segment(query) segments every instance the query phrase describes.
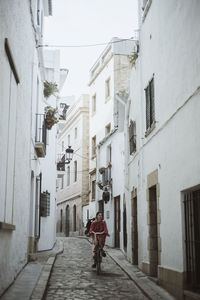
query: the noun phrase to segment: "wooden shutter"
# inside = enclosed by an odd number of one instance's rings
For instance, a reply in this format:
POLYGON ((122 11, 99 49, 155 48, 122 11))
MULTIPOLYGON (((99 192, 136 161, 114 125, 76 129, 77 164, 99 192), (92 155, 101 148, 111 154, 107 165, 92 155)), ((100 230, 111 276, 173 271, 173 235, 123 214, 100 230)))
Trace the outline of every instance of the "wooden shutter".
POLYGON ((149 85, 150 89, 150 126, 154 123, 155 119, 155 111, 154 96, 154 79, 152 79, 149 85))
POLYGON ((149 88, 149 84, 148 86, 145 90, 146 98, 146 129, 149 129, 150 127, 150 101, 149 88))

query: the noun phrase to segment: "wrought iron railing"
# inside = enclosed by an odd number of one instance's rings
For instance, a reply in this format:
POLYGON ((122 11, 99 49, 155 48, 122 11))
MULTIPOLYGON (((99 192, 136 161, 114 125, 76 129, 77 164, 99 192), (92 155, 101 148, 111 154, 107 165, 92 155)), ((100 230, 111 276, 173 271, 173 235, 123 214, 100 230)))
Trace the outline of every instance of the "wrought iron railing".
POLYGON ((35 138, 35 142, 38 143, 44 143, 45 148, 46 150, 47 138, 47 132, 45 120, 45 115, 43 114, 36 114, 36 125, 35 138))
POLYGON ((105 168, 105 169, 102 175, 102 182, 103 186, 106 186, 111 184, 111 169, 112 168, 109 167, 105 168))
POLYGON ((58 155, 57 167, 57 171, 65 171, 65 155, 61 156, 62 155, 58 155))

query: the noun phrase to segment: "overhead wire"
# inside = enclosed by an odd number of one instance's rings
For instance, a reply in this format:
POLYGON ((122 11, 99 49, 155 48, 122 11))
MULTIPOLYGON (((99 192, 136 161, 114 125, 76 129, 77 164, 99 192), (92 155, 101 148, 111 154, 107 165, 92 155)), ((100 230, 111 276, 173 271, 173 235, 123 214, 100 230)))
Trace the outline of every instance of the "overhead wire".
POLYGON ((48 45, 50 44, 37 45, 36 48, 46 47, 59 48, 77 48, 92 47, 108 45, 121 42, 126 41, 136 41, 136 39, 131 38, 129 39, 122 39, 115 41, 106 42, 93 44, 88 44, 72 45, 48 45))

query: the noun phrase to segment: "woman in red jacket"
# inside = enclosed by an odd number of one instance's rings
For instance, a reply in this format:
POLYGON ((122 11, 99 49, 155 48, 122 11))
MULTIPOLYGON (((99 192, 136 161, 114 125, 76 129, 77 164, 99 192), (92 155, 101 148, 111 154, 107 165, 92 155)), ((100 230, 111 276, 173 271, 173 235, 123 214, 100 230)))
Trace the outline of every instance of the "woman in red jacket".
POLYGON ((94 247, 94 251, 93 249, 94 254, 93 258, 94 260, 94 264, 91 266, 95 268, 96 266, 96 255, 97 241, 96 241, 94 233, 96 233, 96 235, 101 245, 102 249, 102 256, 106 257, 104 256, 106 256, 105 250, 104 252, 103 248, 105 244, 106 237, 107 235, 109 236, 106 222, 103 220, 102 219, 102 214, 101 212, 97 212, 96 216, 96 220, 92 222, 91 226, 89 231, 91 235, 92 233, 93 242, 95 246, 94 247))

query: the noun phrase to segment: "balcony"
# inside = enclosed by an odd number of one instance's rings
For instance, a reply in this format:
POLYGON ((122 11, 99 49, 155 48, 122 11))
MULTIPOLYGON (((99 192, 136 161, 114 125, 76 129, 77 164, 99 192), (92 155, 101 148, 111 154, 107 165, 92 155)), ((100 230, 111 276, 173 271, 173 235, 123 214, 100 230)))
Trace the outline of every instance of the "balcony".
POLYGON ((38 157, 45 157, 46 153, 46 138, 47 138, 46 134, 47 130, 46 131, 45 115, 43 114, 36 114, 36 123, 35 140, 35 150, 37 154, 38 157))
POLYGON ((111 169, 112 168, 108 167, 106 168, 105 168, 102 174, 102 185, 105 186, 110 186, 111 184, 111 169))
POLYGON ((64 176, 65 172, 65 155, 58 155, 57 166, 57 177, 60 178, 63 176, 64 176))

